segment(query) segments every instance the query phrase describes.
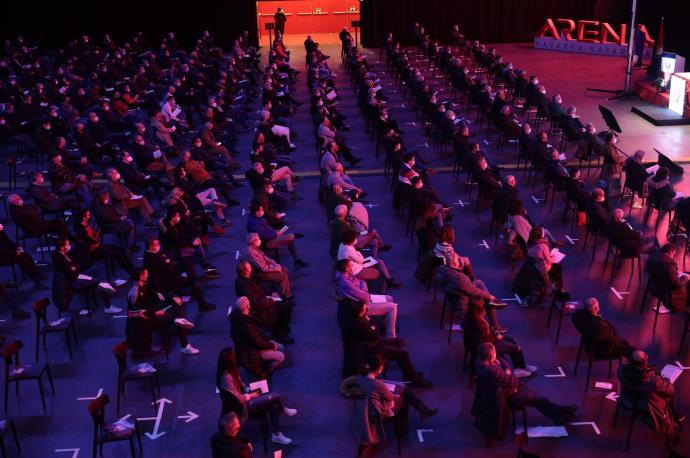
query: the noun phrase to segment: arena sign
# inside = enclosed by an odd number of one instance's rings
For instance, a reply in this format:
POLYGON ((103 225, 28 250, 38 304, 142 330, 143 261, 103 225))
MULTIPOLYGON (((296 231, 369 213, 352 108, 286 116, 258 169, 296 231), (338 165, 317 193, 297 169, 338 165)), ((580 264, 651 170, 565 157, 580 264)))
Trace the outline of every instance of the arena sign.
MULTIPOLYGON (((555 19, 548 18, 540 30, 535 34, 534 48, 567 52, 594 54, 627 57, 627 24, 622 24, 616 29, 608 23, 592 20, 555 19)), ((654 42, 649 35, 646 27, 642 25, 642 31, 645 36, 645 42, 651 46, 654 42)), ((651 51, 648 46, 644 53, 648 55, 651 51)))

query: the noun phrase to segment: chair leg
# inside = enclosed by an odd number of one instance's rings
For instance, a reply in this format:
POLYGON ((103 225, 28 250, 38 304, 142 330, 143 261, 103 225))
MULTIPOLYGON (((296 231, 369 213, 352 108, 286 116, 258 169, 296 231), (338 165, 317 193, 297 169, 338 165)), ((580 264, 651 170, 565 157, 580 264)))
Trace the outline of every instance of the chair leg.
POLYGON ((66 329, 65 334, 66 341, 68 352, 71 360, 72 358, 73 360, 73 353, 72 351, 71 340, 69 336, 69 331, 67 330, 66 329))
POLYGON ((51 389, 52 393, 55 394, 55 390, 54 385, 52 374, 50 368, 50 367, 47 362, 46 365, 46 371, 51 389))
POLYGON ((132 437, 130 437, 128 442, 129 442, 131 454, 132 458, 135 458, 136 454, 135 455, 135 450, 134 441, 132 437))
POLYGON ((591 370, 593 362, 593 356, 591 355, 589 356, 588 371, 587 369, 586 383, 585 392, 587 392, 589 387, 589 383, 591 374, 591 370))
POLYGON ((41 378, 39 377, 37 380, 40 395, 43 408, 44 412, 46 410, 45 395, 43 386, 41 378))
POLYGON ((21 453, 21 449, 15 425, 14 420, 10 419, 9 422, 13 437, 18 453, 21 453))
POLYGON ((526 410, 524 407, 522 410, 523 425, 523 429, 525 433, 525 443, 529 442, 528 441, 528 427, 526 410))
POLYGON ((620 409, 617 403, 616 407, 612 424, 612 428, 615 428, 616 426, 620 410, 620 409))
POLYGON ((581 346, 579 346, 576 358, 576 361, 574 369, 574 375, 576 375, 578 368, 581 354, 582 348, 582 344, 579 345, 581 346))
POLYGON ((630 418, 627 436, 626 440, 625 451, 628 451, 631 439, 634 424, 635 418, 635 413, 634 411, 630 417, 630 418))

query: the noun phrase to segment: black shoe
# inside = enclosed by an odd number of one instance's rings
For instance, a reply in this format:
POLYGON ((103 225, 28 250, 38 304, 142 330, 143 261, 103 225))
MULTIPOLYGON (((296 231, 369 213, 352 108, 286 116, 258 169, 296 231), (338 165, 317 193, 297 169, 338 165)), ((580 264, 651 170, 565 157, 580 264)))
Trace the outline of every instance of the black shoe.
POLYGON ((12 315, 13 319, 26 319, 30 318, 31 314, 28 312, 20 308, 16 308, 12 310, 12 315))
POLYGON ((304 234, 300 233, 294 233, 295 240, 296 239, 300 239, 304 237, 304 234))
POLYGON ((309 266, 309 264, 301 259, 296 259, 294 262, 295 267, 298 268, 305 268, 309 266))
POLYGON ((555 419, 554 417, 554 422, 558 425, 562 425, 571 421, 575 418, 575 415, 577 410, 577 406, 573 405, 569 405, 567 406, 563 406, 559 415, 555 419))
POLYGON ((388 244, 384 244, 383 246, 379 248, 379 252, 391 251, 390 250, 392 249, 392 245, 388 244))

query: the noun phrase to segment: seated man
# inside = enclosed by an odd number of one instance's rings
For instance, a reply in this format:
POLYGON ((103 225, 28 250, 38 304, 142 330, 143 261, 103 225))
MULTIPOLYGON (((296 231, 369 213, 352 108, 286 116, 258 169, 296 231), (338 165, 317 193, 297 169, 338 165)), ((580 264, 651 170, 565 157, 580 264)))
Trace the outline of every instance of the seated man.
POLYGON ((151 283, 155 290, 165 292, 173 298, 180 297, 180 291, 186 287, 190 288, 192 297, 197 301, 200 311, 207 311, 214 310, 217 306, 206 301, 203 295, 199 278, 191 271, 187 269, 188 264, 184 263, 175 264, 161 249, 159 240, 155 238, 150 238, 146 241, 146 245, 143 257, 143 265, 150 273, 151 283), (187 276, 182 276, 183 271, 187 276))
POLYGON ((57 219, 45 220, 36 206, 30 205, 25 205, 23 199, 17 194, 10 194, 8 198, 10 214, 15 223, 28 235, 37 235, 56 234, 60 237, 65 238, 69 238, 69 232, 66 225, 62 219, 57 219))
POLYGON ((240 422, 236 413, 232 411, 221 416, 218 422, 218 432, 214 433, 211 439, 211 444, 212 458, 252 458, 252 444, 246 439, 239 435, 240 426, 240 422))
POLYGON ((554 148, 552 148, 549 154, 549 159, 546 165, 545 176, 546 181, 549 181, 558 184, 568 178, 569 174, 567 170, 560 160, 560 155, 559 151, 554 148))
POLYGON ((595 188, 591 194, 591 198, 588 204, 587 210, 588 224, 599 233, 603 233, 610 221, 610 216, 608 202, 606 202, 605 193, 603 189, 599 188, 595 188))
POLYGON ((649 237, 645 237, 641 231, 633 229, 631 225, 624 220, 624 211, 619 208, 615 208, 611 214, 611 219, 608 224, 606 231, 610 239, 611 244, 618 247, 624 253, 630 255, 648 254, 655 250, 658 246, 658 242, 654 236, 649 237))
POLYGON ((200 351, 189 343, 187 337, 187 330, 193 328, 194 324, 185 319, 181 300, 173 296, 173 303, 167 306, 164 295, 154 290, 148 283, 149 274, 147 269, 143 268, 138 271, 137 279, 128 294, 128 315, 127 332, 128 338, 137 342, 133 347, 143 351, 149 351, 151 347, 152 331, 174 324, 181 347, 181 354, 198 355, 200 351))
POLYGON ((476 180, 479 186, 481 194, 481 198, 486 201, 493 202, 497 195, 502 185, 499 174, 495 170, 489 167, 485 156, 481 156, 477 163, 477 168, 473 173, 476 180))
POLYGON ((580 179, 581 175, 580 169, 575 167, 570 168, 568 173, 569 177, 565 182, 565 189, 568 200, 572 201, 576 203, 578 212, 585 212, 587 208, 590 199, 590 195, 584 190, 583 181, 580 179))
POLYGON ((264 210, 262 206, 257 204, 250 205, 250 213, 247 219, 246 228, 249 233, 257 233, 261 239, 262 242, 267 249, 278 249, 283 246, 287 247, 293 259, 296 268, 308 267, 309 264, 302 260, 297 253, 295 242, 296 238, 302 238, 302 234, 297 233, 291 234, 287 234, 287 225, 277 231, 271 228, 264 216, 264 210))
POLYGON ((616 358, 623 356, 628 359, 635 348, 625 340, 618 336, 614 326, 608 321, 602 318, 598 301, 595 297, 590 297, 585 302, 585 309, 579 309, 574 312, 571 319, 575 327, 581 335, 586 345, 592 345, 594 349, 594 356, 616 358))
POLYGON ((685 311, 688 305, 688 292, 687 287, 688 283, 687 276, 679 277, 679 272, 678 265, 674 258, 676 253, 676 246, 668 242, 659 250, 651 254, 646 263, 646 269, 649 275, 649 289, 652 296, 656 298, 662 298, 664 303, 660 305, 659 313, 664 314, 673 311, 685 311))
POLYGON ((622 169, 625 171, 625 187, 629 188, 632 192, 633 203, 632 208, 640 209, 643 208, 642 204, 636 197, 641 198, 644 194, 644 186, 645 182, 651 174, 647 172, 643 160, 645 153, 643 150, 636 150, 632 157, 627 158, 622 169))
POLYGON ((527 407, 534 407, 557 424, 560 425, 570 422, 574 417, 578 406, 572 405, 561 406, 540 395, 526 385, 519 381, 506 361, 496 357, 496 350, 493 344, 489 342, 479 344, 479 352, 475 366, 478 379, 478 385, 495 385, 501 389, 512 409, 527 407))
POLYGON ((382 276, 388 288, 400 288, 402 284, 394 280, 383 260, 376 257, 373 266, 365 266, 365 257, 355 248, 358 238, 357 232, 353 229, 349 229, 344 232, 342 236, 342 240, 338 248, 337 260, 350 259, 353 264, 353 273, 359 278, 365 280, 375 280, 382 276))
POLYGON ((648 356, 645 352, 637 350, 632 353, 629 363, 619 367, 617 374, 621 384, 620 396, 617 401, 623 408, 632 409, 636 399, 640 399, 636 407, 641 414, 643 421, 656 431, 668 434, 677 434, 680 429, 680 423, 685 420, 685 416, 676 412, 674 406, 675 389, 672 383, 666 378, 654 372, 648 364, 648 356))
POLYGON ((22 272, 28 276, 33 281, 38 284, 49 277, 46 274, 40 271, 30 253, 24 251, 22 247, 17 246, 13 240, 8 235, 5 230, 4 225, 0 224, 0 266, 17 265, 21 268, 22 272))
POLYGON ((229 316, 231 327, 231 336, 233 340, 239 365, 249 372, 252 376, 259 380, 264 378, 284 362, 285 356, 283 352, 283 345, 265 337, 257 325, 255 318, 250 315, 250 303, 247 297, 242 296, 237 299, 234 308, 229 316))
POLYGON ((127 239, 127 246, 132 252, 140 248, 135 243, 135 227, 133 221, 126 216, 118 214, 114 208, 107 191, 103 190, 97 194, 93 207, 93 212, 99 225, 104 232, 120 234, 124 234, 127 239))
POLYGON ((338 184, 345 192, 355 200, 363 198, 366 194, 362 188, 357 187, 349 176, 345 173, 343 163, 337 162, 333 171, 328 174, 326 185, 331 188, 334 184, 338 184))
POLYGON ((463 268, 460 257, 455 252, 451 258, 449 264, 445 264, 438 267, 437 276, 439 285, 443 290, 445 294, 450 294, 459 295, 460 323, 464 321, 464 316, 467 311, 470 300, 475 297, 479 297, 483 299, 487 302, 486 309, 488 320, 493 331, 507 332, 507 329, 500 325, 497 320, 496 311, 497 308, 504 308, 505 304, 497 302, 496 297, 489 292, 483 281, 479 280, 472 281, 463 268))
POLYGON ((121 177, 117 169, 113 168, 109 168, 106 173, 108 181, 107 184, 107 190, 112 200, 114 208, 118 215, 128 217, 130 208, 138 211, 144 222, 145 227, 150 229, 156 227, 151 218, 157 215, 145 196, 132 193, 127 187, 120 182, 121 177))
POLYGON ((259 323, 271 328, 274 337, 278 342, 285 343, 293 343, 294 339, 290 335, 290 325, 294 301, 283 300, 277 296, 267 294, 260 282, 252 279, 252 268, 249 262, 242 260, 237 265, 237 278, 235 282, 235 292, 238 297, 243 296, 247 297, 250 302, 252 315, 256 317, 259 323))
POLYGON ((381 339, 377 330, 370 322, 367 301, 356 301, 351 307, 351 318, 344 329, 343 336, 348 357, 355 359, 355 366, 363 370, 368 358, 377 354, 388 360, 396 361, 403 374, 403 380, 411 383, 410 387, 421 388, 429 388, 433 386, 432 382, 424 379, 421 373, 416 371, 411 362, 408 352, 401 348, 404 344, 400 339, 394 338, 381 339))
MULTIPOLYGON (((331 222, 331 233, 329 253, 334 260, 337 256, 339 246, 342 241, 342 236, 346 230, 356 230, 351 222, 347 220, 348 214, 348 207, 345 205, 337 205, 334 212, 335 216, 331 222)), ((379 251, 387 251, 391 249, 391 245, 385 244, 383 240, 376 229, 366 230, 364 234, 360 232, 357 237, 357 242, 354 247, 358 249, 370 248, 373 257, 377 259, 379 251)))
POLYGON ((397 333, 396 329, 397 319, 398 304, 394 302, 391 296, 385 295, 383 300, 373 301, 365 281, 358 278, 354 275, 353 268, 353 262, 349 259, 345 259, 337 261, 335 278, 336 288, 336 296, 367 303, 369 316, 376 316, 385 315, 386 319, 386 334, 388 338, 395 338, 397 333))
POLYGON ((246 238, 247 245, 246 260, 252 265, 255 278, 258 281, 264 281, 271 282, 282 298, 289 301, 294 301, 294 297, 292 293, 287 269, 272 259, 266 256, 260 248, 261 244, 261 239, 257 233, 249 233, 246 238))
POLYGON ((29 174, 30 184, 27 189, 28 194, 32 197, 34 201, 44 212, 57 213, 69 210, 73 213, 78 212, 81 207, 78 199, 72 195, 59 196, 53 193, 44 185, 45 180, 42 172, 33 172, 29 174))

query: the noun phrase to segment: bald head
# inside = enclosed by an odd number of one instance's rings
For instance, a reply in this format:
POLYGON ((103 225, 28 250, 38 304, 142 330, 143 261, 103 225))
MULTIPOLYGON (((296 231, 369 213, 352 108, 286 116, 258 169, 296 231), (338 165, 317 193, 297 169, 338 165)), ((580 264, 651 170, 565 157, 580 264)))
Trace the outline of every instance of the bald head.
POLYGON ((618 208, 617 208, 613 210, 612 215, 613 219, 618 222, 622 221, 624 217, 624 212, 622 209, 618 208))
POLYGON ((585 306, 588 312, 592 315, 597 316, 599 315, 600 307, 598 301, 595 297, 589 297, 585 302, 585 306))
POLYGON ((505 179, 506 184, 507 184, 514 187, 516 186, 516 180, 515 176, 511 175, 507 175, 505 179))

